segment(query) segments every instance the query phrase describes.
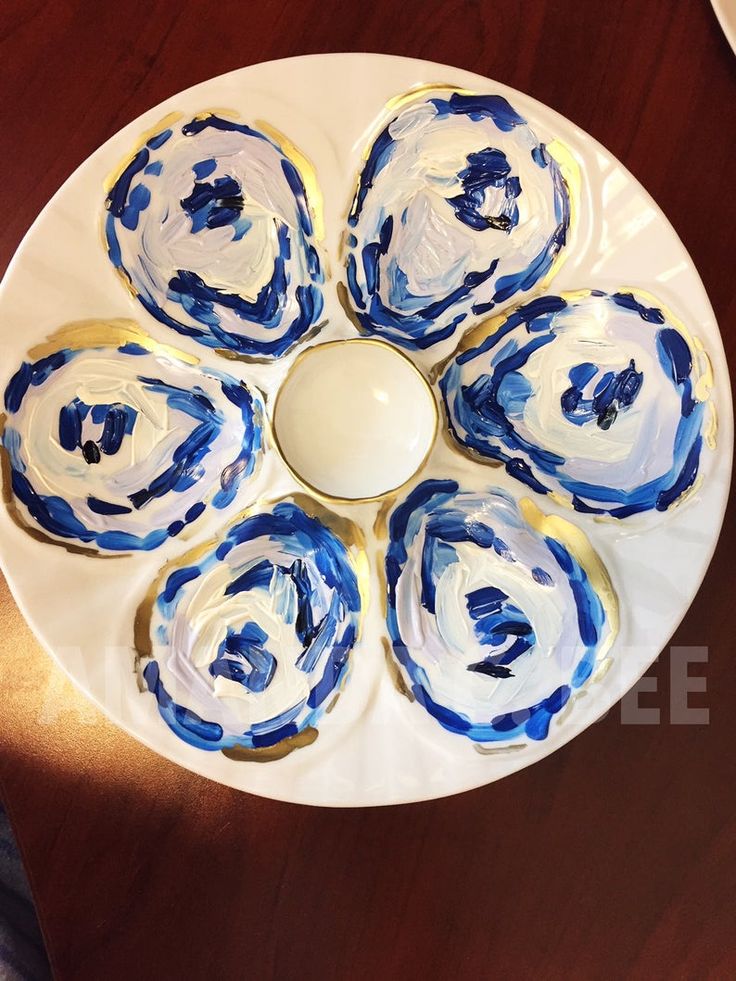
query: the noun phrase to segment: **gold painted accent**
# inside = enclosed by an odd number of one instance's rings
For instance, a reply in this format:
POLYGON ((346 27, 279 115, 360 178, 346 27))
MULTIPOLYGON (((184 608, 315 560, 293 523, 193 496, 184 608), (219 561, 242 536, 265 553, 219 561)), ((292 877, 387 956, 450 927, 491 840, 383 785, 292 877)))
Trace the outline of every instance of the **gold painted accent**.
POLYGON ((117 347, 130 343, 136 343, 152 353, 174 358, 192 366, 201 363, 199 358, 156 340, 149 335, 133 320, 118 318, 107 321, 92 319, 72 322, 63 326, 49 336, 47 340, 29 349, 28 356, 35 360, 50 356, 63 348, 78 350, 86 348, 117 347))
POLYGON ((232 349, 224 348, 214 348, 214 352, 220 357, 235 362, 244 362, 250 364, 256 364, 265 365, 274 363, 272 358, 259 357, 242 354, 232 349))
POLYGON ((213 116, 217 116, 235 121, 240 118, 240 113, 237 111, 230 108, 215 107, 201 111, 194 116, 192 120, 203 121, 213 116))
POLYGON ((295 166, 300 175, 306 191, 306 198, 313 220, 315 238, 319 241, 324 240, 324 211, 322 194, 318 182, 315 168, 311 161, 288 137, 268 122, 263 120, 256 120, 255 125, 274 141, 295 166))
MULTIPOLYGON (((244 363, 252 365, 273 365, 277 359, 244 354, 234 350, 225 348, 215 348, 215 353, 224 358, 232 361, 244 363)), ((312 326, 312 328, 295 340, 288 350, 283 353, 280 357, 285 357, 293 351, 296 346, 300 346, 315 338, 327 324, 329 321, 325 319, 312 326)))
POLYGON ((388 497, 383 501, 378 510, 373 525, 373 532, 376 538, 381 539, 388 539, 388 515, 396 500, 396 496, 393 495, 388 497))
POLYGON ((443 402, 443 410, 445 418, 449 424, 442 429, 445 441, 449 449, 455 453, 467 458, 485 467, 493 469, 503 468, 504 464, 501 461, 485 457, 472 447, 463 446, 455 439, 443 402))
POLYGON ((709 449, 714 450, 717 444, 718 420, 716 407, 710 397, 714 382, 712 362, 706 351, 699 337, 693 335, 692 340, 699 367, 702 373, 695 386, 693 394, 698 401, 707 403, 707 417, 703 427, 703 437, 709 449))
POLYGON ((368 335, 369 333, 366 329, 360 322, 350 302, 348 294, 347 288, 343 282, 339 281, 336 285, 336 289, 339 301, 348 319, 358 332, 362 335, 368 335))
MULTIPOLYGON (((563 708, 552 717, 556 728, 558 728, 564 724, 573 711, 576 702, 579 694, 579 691, 572 692, 563 708)), ((587 682, 590 683, 590 677, 587 682)))
MULTIPOLYGON (((703 437, 710 450, 716 449, 718 425, 716 405, 709 399, 714 385, 714 374, 711 359, 705 350, 702 342, 698 336, 692 335, 691 339, 701 376, 696 381, 693 393, 695 398, 700 402, 708 402, 708 417, 703 426, 703 437)), ((668 312, 668 316, 672 316, 672 314, 668 312)))
POLYGON ((294 735, 285 738, 273 746, 252 749, 238 746, 221 750, 224 756, 236 762, 272 762, 284 758, 295 750, 314 743, 318 737, 318 730, 313 727, 309 727, 294 735))
POLYGON ((302 492, 292 492, 279 500, 290 500, 303 510, 311 517, 317 519, 332 531, 341 540, 349 546, 354 546, 365 552, 366 543, 363 531, 355 522, 324 507, 321 502, 302 492))
POLYGON ((521 750, 527 747, 527 743, 517 743, 504 746, 492 746, 482 745, 478 743, 472 743, 476 752, 482 755, 504 755, 516 751, 521 750))
MULTIPOLYGON (((587 684, 592 684, 600 682, 606 675, 612 666, 614 660, 610 657, 605 657, 598 665, 595 670, 591 675, 587 684)), ((578 697, 583 697, 586 693, 585 691, 581 690, 576 693, 578 697)))
POLYGON ((382 501, 392 495, 397 495, 412 482, 425 467, 434 447, 439 427, 439 412, 434 392, 423 374, 410 358, 395 346, 379 339, 372 338, 359 338, 339 339, 312 346, 298 353, 292 362, 276 395, 270 428, 271 437, 281 459, 289 473, 316 498, 330 503, 347 504, 359 504, 382 501), (427 451, 414 472, 399 485, 388 489, 380 494, 365 497, 347 498, 334 495, 320 489, 311 483, 292 466, 286 458, 277 436, 277 414, 280 397, 288 380, 299 363, 314 352, 328 347, 341 346, 347 344, 363 344, 383 347, 404 360, 421 380, 430 398, 433 409, 434 429, 427 451))
POLYGON ((704 475, 699 473, 691 485, 668 507, 668 511, 675 510, 692 498, 695 497, 701 488, 704 480, 704 475))
POLYGON ((419 96, 425 95, 431 92, 449 91, 464 95, 471 95, 478 94, 471 90, 449 83, 421 83, 414 86, 405 92, 388 100, 384 108, 384 112, 395 112, 402 109, 411 103, 419 100, 419 96))
POLYGON ((106 194, 110 192, 125 170, 140 150, 144 148, 148 140, 160 134, 165 130, 170 128, 183 117, 183 113, 176 111, 168 114, 153 126, 143 132, 123 160, 105 180, 103 186, 106 194))
POLYGON ((601 662, 611 647, 619 629, 619 608, 617 595, 605 566, 582 530, 567 520, 556 515, 545 515, 530 498, 524 498, 519 501, 520 511, 527 524, 543 536, 550 537, 562 543, 585 572, 593 588, 600 599, 605 611, 610 628, 607 637, 600 647, 597 660, 601 662))
POLYGON ((703 434, 706 444, 710 450, 715 450, 717 443, 717 436, 718 424, 717 411, 714 403, 709 402, 708 407, 709 411, 707 420, 704 427, 703 434))
POLYGON ((381 636, 381 641, 383 648, 387 669, 392 682, 397 691, 411 702, 415 701, 415 697, 404 681, 399 665, 393 654, 390 642, 385 636, 381 636))
POLYGON ((348 676, 349 672, 346 672, 340 685, 340 688, 336 692, 324 711, 326 715, 331 713, 335 707, 338 701, 343 689, 348 676))
MULTIPOLYGON (((152 657, 152 646, 150 636, 150 623, 157 592, 155 585, 150 585, 143 599, 138 606, 134 615, 133 628, 133 641, 135 653, 134 666, 140 692, 145 690, 142 680, 142 673, 140 669, 140 660, 152 657)), ((162 578, 162 571, 156 578, 156 585, 162 578)))
MULTIPOLYGON (((138 300, 139 295, 132 282, 129 276, 123 267, 118 265, 114 265, 113 270, 127 292, 133 299, 138 300)), ((104 243, 105 248, 107 251, 107 243, 105 240, 104 243)), ((103 237, 104 235, 104 228, 103 230, 103 237)))
POLYGON ((713 373, 712 362, 707 354, 699 337, 692 335, 691 339, 695 354, 700 363, 701 376, 697 381, 694 391, 695 397, 701 402, 706 401, 709 396, 713 386, 713 373))
MULTIPOLYGON (((571 501, 565 498, 557 491, 548 491, 547 497, 559 506, 571 511, 574 509, 571 501)), ((618 519, 612 519, 617 522, 618 522, 618 519)), ((600 515, 595 517, 601 517, 600 515)))

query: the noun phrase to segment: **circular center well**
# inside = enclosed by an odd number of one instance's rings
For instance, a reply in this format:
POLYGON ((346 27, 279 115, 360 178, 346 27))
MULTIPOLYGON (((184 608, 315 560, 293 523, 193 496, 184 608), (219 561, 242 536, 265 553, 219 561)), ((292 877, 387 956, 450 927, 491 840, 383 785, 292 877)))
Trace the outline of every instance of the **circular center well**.
POLYGON ((274 414, 274 430, 280 449, 289 467, 302 482, 328 496, 353 500, 380 496, 400 486, 420 468, 433 443, 437 426, 437 407, 430 389, 422 375, 402 353, 381 341, 358 339, 325 343, 309 349, 297 358, 278 394, 274 414))

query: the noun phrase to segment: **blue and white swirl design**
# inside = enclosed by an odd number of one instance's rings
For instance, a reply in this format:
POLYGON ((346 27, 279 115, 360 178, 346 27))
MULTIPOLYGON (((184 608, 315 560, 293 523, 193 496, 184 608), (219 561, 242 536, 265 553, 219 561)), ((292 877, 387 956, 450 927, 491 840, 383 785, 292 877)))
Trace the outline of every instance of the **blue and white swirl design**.
POLYGON ((394 652, 408 688, 419 703, 445 728, 482 744, 526 737, 537 741, 547 737, 551 719, 567 704, 573 692, 586 682, 609 645, 615 628, 586 571, 561 541, 532 529, 524 520, 515 502, 501 491, 463 492, 453 480, 428 480, 418 486, 391 514, 386 565, 388 592, 388 628, 394 652))
POLYGON ((135 341, 116 347, 60 348, 34 362, 24 361, 5 389, 6 422, 1 441, 9 457, 13 499, 26 527, 42 531, 53 540, 80 543, 100 553, 154 549, 198 518, 209 504, 221 510, 233 501, 241 484, 253 474, 262 452, 261 404, 243 384, 221 372, 192 367, 168 355, 155 354, 135 341))
POLYGON ((324 278, 315 241, 313 220, 302 175, 286 154, 268 136, 243 124, 208 113, 176 128, 166 128, 149 139, 128 162, 108 193, 105 231, 110 259, 130 284, 143 306, 162 323, 211 347, 228 349, 244 356, 268 358, 281 356, 315 324, 324 306, 321 288, 324 278))
POLYGON ((570 221, 570 195, 558 165, 524 120, 503 97, 442 90, 407 105, 381 132, 369 150, 348 221, 347 246, 347 284, 353 307, 361 328, 411 348, 426 348, 449 337, 462 321, 481 314, 534 287, 549 271, 567 240, 570 221))
POLYGON ((595 292, 536 299, 510 315, 481 342, 456 356, 439 382, 452 433, 461 445, 485 457, 503 462, 508 472, 539 493, 560 493, 581 513, 608 513, 618 518, 653 509, 664 512, 693 484, 698 473, 709 384, 707 359, 661 309, 627 291, 611 294, 595 292))
POLYGON ((331 530, 294 503, 281 501, 270 510, 251 515, 231 528, 222 542, 190 564, 182 564, 167 576, 154 603, 150 624, 152 656, 143 658, 139 666, 145 686, 157 699, 160 715, 175 734, 191 745, 203 750, 266 749, 315 726, 332 695, 338 691, 348 669, 348 656, 358 633, 361 605, 354 556, 331 530))

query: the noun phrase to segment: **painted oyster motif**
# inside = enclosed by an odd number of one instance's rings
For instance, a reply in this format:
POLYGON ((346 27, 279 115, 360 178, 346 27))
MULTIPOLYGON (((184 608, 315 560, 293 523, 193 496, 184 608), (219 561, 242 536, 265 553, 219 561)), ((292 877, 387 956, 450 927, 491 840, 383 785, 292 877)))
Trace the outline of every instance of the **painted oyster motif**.
POLYGON ((359 583, 360 548, 351 548, 324 523, 290 500, 248 516, 229 529, 222 540, 167 569, 138 629, 139 670, 143 686, 155 696, 161 717, 177 736, 201 750, 223 750, 237 758, 257 758, 260 750, 270 759, 316 738, 316 724, 345 681, 350 653, 360 628, 361 602, 359 583))
POLYGON ((500 489, 481 493, 463 491, 453 480, 426 480, 391 512, 386 565, 388 592, 387 624, 392 648, 409 692, 442 726, 479 744, 522 738, 541 740, 547 737, 550 723, 604 660, 617 631, 618 617, 614 591, 602 565, 580 531, 560 519, 545 519, 529 501, 520 506, 500 489))
POLYGON ((711 439, 710 370, 708 359, 683 327, 654 300, 626 292, 610 294, 594 292, 539 298, 472 334, 439 381, 451 432, 461 446, 485 458, 503 462, 510 474, 538 493, 554 492, 570 501, 577 511, 624 518, 647 510, 665 511, 682 497, 696 481, 704 438, 711 439))
POLYGON ((533 289, 548 275, 568 240, 571 207, 569 192, 558 163, 522 117, 503 97, 439 89, 407 102, 373 141, 362 171, 348 221, 347 246, 347 280, 350 303, 362 329, 409 348, 426 348, 451 336, 459 325, 533 289))
POLYGON ((1 441, 7 456, 14 512, 23 525, 58 542, 73 543, 103 553, 154 549, 196 520, 209 505, 218 510, 227 507, 255 471, 262 451, 262 404, 245 384, 220 371, 199 366, 194 359, 159 345, 131 322, 83 322, 60 330, 48 343, 32 350, 12 377, 3 395, 7 415, 1 441))
POLYGON ((308 199, 304 176, 275 140, 256 129, 220 115, 204 113, 182 125, 173 122, 153 134, 122 167, 107 196, 106 237, 109 257, 147 311, 162 323, 207 345, 250 357, 275 358, 285 353, 316 324, 323 307, 321 287, 324 275, 316 241, 312 209, 317 203, 308 199))

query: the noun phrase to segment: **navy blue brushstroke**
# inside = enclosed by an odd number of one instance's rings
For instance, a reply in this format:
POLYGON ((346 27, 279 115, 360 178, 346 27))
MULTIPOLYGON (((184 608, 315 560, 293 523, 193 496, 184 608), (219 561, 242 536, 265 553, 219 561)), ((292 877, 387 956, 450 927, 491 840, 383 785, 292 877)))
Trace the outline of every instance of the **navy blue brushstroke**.
POLYGON ((570 387, 561 395, 561 409, 567 419, 578 426, 595 419, 597 427, 607 431, 618 417, 619 412, 631 406, 635 401, 641 389, 643 378, 643 373, 636 371, 635 362, 632 358, 628 367, 617 373, 610 371, 605 372, 596 385, 592 397, 588 399, 584 397, 584 388, 597 372, 597 366, 587 363, 576 366, 569 370, 570 387))
POLYGON ((241 685, 247 690, 254 693, 261 693, 269 686, 276 669, 276 658, 265 647, 269 636, 255 623, 248 623, 238 632, 229 630, 219 649, 216 657, 209 667, 210 674, 214 677, 224 677, 241 685))

